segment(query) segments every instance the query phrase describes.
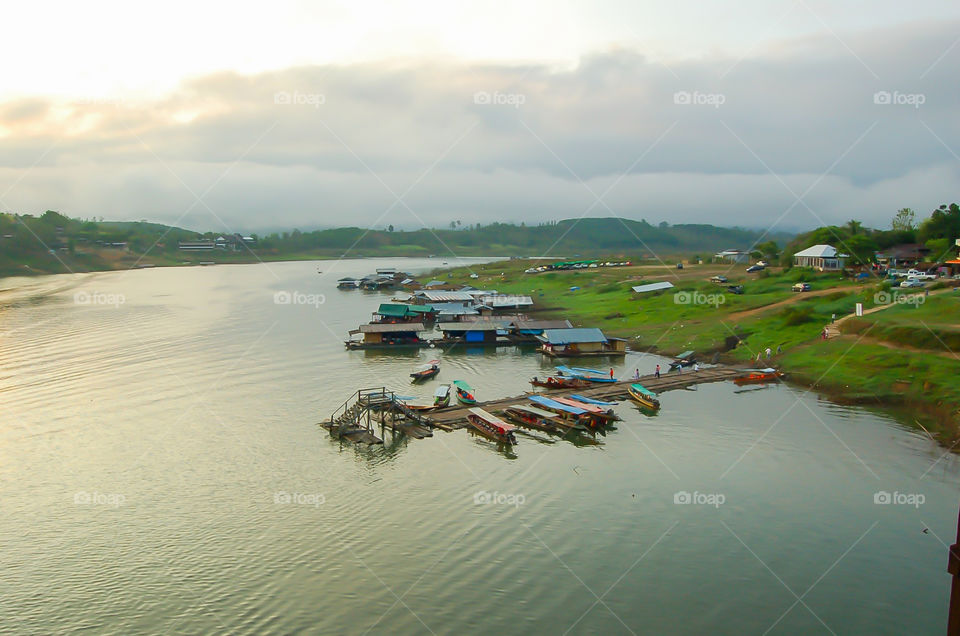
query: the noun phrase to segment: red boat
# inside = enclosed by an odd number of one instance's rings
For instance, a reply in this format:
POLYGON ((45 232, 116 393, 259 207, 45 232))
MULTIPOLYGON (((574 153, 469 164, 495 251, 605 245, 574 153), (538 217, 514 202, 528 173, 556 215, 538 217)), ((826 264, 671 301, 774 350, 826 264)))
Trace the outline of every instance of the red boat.
POLYGON ((507 417, 521 425, 526 427, 549 432, 565 432, 570 426, 558 418, 554 413, 522 405, 511 405, 505 409, 504 413, 507 417))
POLYGON ((517 443, 514 434, 516 427, 503 421, 495 416, 480 408, 470 408, 467 417, 468 421, 474 429, 484 436, 501 443, 509 444, 513 445, 517 443))
POLYGON ((590 382, 584 379, 578 378, 549 376, 544 381, 535 376, 530 382, 534 386, 552 389, 569 388, 581 388, 590 386, 590 382))
POLYGON ((762 383, 777 382, 783 373, 771 368, 766 369, 760 369, 752 370, 746 375, 734 379, 734 383, 740 386, 747 384, 762 383))

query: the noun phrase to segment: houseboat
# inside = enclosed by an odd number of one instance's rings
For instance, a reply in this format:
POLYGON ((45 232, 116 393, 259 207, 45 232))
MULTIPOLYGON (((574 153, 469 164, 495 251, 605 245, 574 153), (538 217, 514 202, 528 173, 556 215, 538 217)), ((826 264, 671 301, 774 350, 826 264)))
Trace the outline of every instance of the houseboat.
POLYGON ((428 346, 429 342, 420 338, 420 333, 425 332, 425 326, 421 323, 397 323, 393 324, 371 323, 372 324, 361 325, 356 329, 349 332, 351 339, 345 342, 346 347, 351 350, 358 349, 371 349, 386 348, 390 349, 428 346), (351 338, 358 334, 362 334, 362 340, 356 341, 351 338))
POLYGON ((356 290, 359 286, 359 282, 357 279, 349 277, 338 279, 337 284, 337 288, 345 290, 356 290))
POLYGON ((561 329, 546 329, 536 338, 541 344, 540 350, 543 354, 553 357, 609 356, 625 356, 627 340, 616 338, 609 338, 598 328, 563 328, 561 329))

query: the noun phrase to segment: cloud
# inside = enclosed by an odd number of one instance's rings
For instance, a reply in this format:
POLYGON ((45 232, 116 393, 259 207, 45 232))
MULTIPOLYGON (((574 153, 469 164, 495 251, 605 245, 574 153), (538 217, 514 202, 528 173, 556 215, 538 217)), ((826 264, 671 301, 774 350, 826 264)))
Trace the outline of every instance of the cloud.
POLYGON ((667 67, 626 48, 586 56, 575 68, 523 65, 430 63, 305 66, 254 75, 219 73, 191 78, 169 95, 151 102, 91 97, 65 102, 30 99, 0 105, 0 179, 15 186, 2 198, 3 208, 27 212, 52 208, 78 217, 147 218, 200 228, 254 230, 262 227, 389 223, 405 227, 500 220, 535 221, 591 215, 765 227, 781 217, 779 228, 799 228, 856 218, 885 226, 899 206, 925 211, 956 197, 960 183, 960 122, 954 117, 960 98, 955 76, 960 47, 952 47, 960 22, 940 22, 836 37, 828 35, 778 42, 741 60, 725 57, 682 61, 667 67))

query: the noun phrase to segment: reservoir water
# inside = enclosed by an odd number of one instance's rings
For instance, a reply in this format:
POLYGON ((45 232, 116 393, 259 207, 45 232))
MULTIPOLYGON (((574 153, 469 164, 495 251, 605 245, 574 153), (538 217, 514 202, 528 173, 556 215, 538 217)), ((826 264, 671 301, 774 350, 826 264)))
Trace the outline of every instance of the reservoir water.
MULTIPOLYGON (((336 279, 389 265, 420 273, 439 265, 432 259, 371 259, 163 269, 1 281, 0 332, 0 633, 188 634, 401 633, 739 634, 766 633, 939 634, 945 630, 948 594, 947 547, 956 536, 958 464, 928 438, 880 412, 838 404, 789 384, 747 390, 725 382, 662 394, 662 413, 648 418, 627 403, 616 408, 624 420, 596 445, 579 445, 541 435, 522 435, 511 455, 462 429, 421 440, 398 439, 369 450, 340 444, 316 425, 359 388, 385 385, 404 394, 430 396, 438 382, 466 379, 483 399, 520 394, 552 365, 532 350, 347 352, 342 340, 392 294, 336 290, 336 279), (434 357, 442 358, 441 375, 420 388, 409 386, 411 368, 434 357)), ((615 365, 617 374, 650 373, 659 358, 632 353, 615 365)))

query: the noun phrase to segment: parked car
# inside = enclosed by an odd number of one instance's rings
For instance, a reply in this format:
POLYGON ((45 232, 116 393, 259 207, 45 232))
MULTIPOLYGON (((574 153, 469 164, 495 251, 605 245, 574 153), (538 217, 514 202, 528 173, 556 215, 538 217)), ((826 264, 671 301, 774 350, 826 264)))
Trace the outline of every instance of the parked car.
POLYGON ((901 282, 899 286, 902 288, 921 288, 925 287, 925 283, 916 278, 909 278, 901 282))
POLYGON ((737 295, 742 295, 744 292, 742 285, 733 285, 726 287, 730 292, 737 295))
POLYGON ((727 277, 721 275, 717 275, 710 278, 710 282, 716 283, 720 284, 725 283, 728 281, 727 277))
POLYGON ((683 263, 678 263, 680 262, 676 263, 676 269, 681 270, 684 268, 683 263))
POLYGON ((937 276, 934 274, 928 274, 915 269, 910 269, 907 273, 907 279, 928 280, 936 280, 937 276))
POLYGON ((745 270, 749 273, 752 273, 764 270, 765 266, 759 264, 755 264, 755 265, 749 267, 745 270))
POLYGON ((803 292, 810 291, 811 287, 809 283, 802 282, 798 282, 792 286, 792 291, 797 292, 803 292))

